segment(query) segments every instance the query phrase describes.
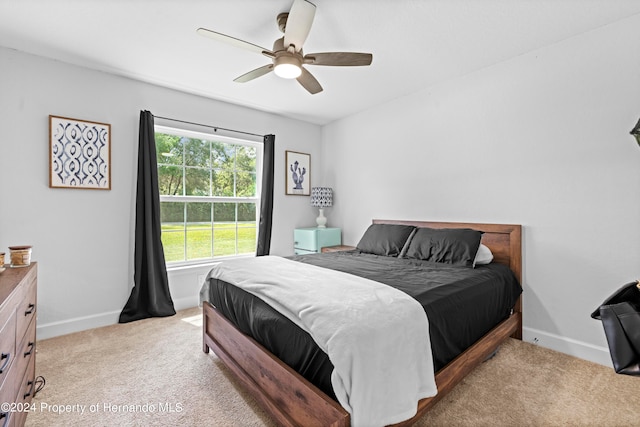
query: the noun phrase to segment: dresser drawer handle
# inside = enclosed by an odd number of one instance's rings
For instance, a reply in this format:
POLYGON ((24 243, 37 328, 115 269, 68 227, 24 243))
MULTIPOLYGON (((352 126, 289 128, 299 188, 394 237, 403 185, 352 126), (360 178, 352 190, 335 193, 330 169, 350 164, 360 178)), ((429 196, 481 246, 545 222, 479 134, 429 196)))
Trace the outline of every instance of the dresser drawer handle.
POLYGON ((29 342, 27 346, 29 349, 28 351, 24 353, 24 357, 26 357, 32 354, 32 353, 34 346, 35 343, 33 342, 29 342))
POLYGON ((33 391, 34 387, 34 381, 28 381, 27 385, 30 386, 29 391, 23 395, 23 399, 25 399, 31 395, 33 391))
POLYGON ((0 357, 0 360, 5 359, 7 359, 5 361, 0 368, 0 374, 2 374, 8 366, 10 362, 11 358, 11 354, 9 353, 2 353, 0 357))
POLYGON ((35 309, 35 304, 31 304, 31 302, 28 306, 28 308, 25 312, 25 316, 27 316, 33 313, 35 309))

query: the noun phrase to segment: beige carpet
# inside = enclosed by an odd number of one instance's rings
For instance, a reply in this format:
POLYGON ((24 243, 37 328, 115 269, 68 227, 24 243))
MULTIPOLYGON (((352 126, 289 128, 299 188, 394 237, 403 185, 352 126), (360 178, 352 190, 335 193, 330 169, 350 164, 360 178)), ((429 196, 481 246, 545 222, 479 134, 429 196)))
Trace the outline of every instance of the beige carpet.
MULTIPOLYGON (((37 374, 45 377, 46 385, 34 399, 33 411, 27 417, 27 426, 271 426, 275 425, 235 383, 215 355, 202 353, 199 309, 189 309, 169 318, 148 319, 124 325, 115 325, 38 342, 37 374)), ((417 426, 625 426, 640 425, 640 378, 617 375, 608 368, 515 340, 508 340, 494 358, 480 366, 418 422, 417 426)))

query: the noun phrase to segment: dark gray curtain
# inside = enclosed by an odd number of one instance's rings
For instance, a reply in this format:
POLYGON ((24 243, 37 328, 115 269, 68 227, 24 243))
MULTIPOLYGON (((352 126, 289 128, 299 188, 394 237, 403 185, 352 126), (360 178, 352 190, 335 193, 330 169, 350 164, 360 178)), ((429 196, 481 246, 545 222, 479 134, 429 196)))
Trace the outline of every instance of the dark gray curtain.
POLYGON ((259 229, 256 256, 269 255, 271 239, 272 229, 273 197, 274 189, 274 163, 275 141, 275 135, 264 135, 263 167, 260 218, 259 221, 259 229))
POLYGON ((169 288, 161 236, 160 206, 153 115, 148 111, 141 111, 140 116, 137 187, 136 206, 134 268, 134 285, 129 298, 119 317, 119 322, 124 323, 151 317, 164 317, 174 315, 175 311, 169 288))

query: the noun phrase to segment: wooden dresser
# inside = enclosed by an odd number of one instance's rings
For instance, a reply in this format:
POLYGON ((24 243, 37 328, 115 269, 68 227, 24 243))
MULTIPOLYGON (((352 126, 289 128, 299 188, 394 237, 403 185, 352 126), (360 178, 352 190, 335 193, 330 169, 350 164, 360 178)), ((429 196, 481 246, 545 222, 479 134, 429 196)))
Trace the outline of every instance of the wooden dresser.
POLYGON ((32 262, 29 266, 18 268, 8 268, 0 274, 0 426, 23 426, 28 412, 25 408, 30 403, 34 393, 35 377, 36 317, 37 264, 32 262))

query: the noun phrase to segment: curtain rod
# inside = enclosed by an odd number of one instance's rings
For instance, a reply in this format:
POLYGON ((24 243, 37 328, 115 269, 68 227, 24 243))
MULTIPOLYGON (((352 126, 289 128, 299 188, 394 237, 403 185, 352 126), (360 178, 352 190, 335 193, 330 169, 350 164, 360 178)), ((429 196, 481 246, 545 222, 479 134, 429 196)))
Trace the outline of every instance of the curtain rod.
POLYGON ((176 119, 159 116, 153 116, 156 118, 161 119, 193 125, 205 127, 214 129, 214 131, 221 130, 232 132, 259 137, 263 138, 265 136, 253 133, 242 131, 224 128, 222 127, 203 124, 187 121, 176 119))

